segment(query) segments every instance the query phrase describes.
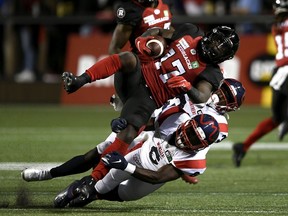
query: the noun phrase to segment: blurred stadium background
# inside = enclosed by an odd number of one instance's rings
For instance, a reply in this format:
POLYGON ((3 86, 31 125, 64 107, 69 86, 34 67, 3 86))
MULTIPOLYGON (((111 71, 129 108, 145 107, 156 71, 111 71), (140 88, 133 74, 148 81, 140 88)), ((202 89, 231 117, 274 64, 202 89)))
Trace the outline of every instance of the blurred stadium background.
MULTIPOLYGON (((279 144, 276 130, 264 137, 254 146, 245 159, 241 168, 237 169, 233 167, 231 159, 231 144, 244 139, 262 119, 270 115, 271 92, 268 86, 274 64, 275 48, 270 35, 270 28, 273 21, 272 0, 263 0, 262 10, 255 14, 234 12, 231 8, 236 1, 232 0, 194 1, 208 8, 200 14, 192 15, 186 10, 175 11, 174 26, 187 21, 198 24, 205 30, 217 25, 230 25, 238 30, 241 42, 239 50, 236 57, 222 65, 226 77, 238 78, 247 89, 246 99, 241 110, 230 114, 228 139, 211 150, 208 155, 208 168, 205 174, 199 178, 199 185, 188 185, 179 180, 168 184, 152 195, 136 202, 126 203, 95 202, 84 210, 53 210, 52 201, 55 194, 78 176, 68 177, 46 182, 27 183, 22 181, 20 174, 21 169, 35 163, 42 166, 60 163, 93 147, 108 135, 110 120, 118 115, 109 105, 109 100, 113 90, 113 78, 91 84, 72 95, 68 95, 64 92, 60 78, 62 71, 70 71, 80 74, 98 60, 105 57, 115 24, 111 9, 112 2, 106 1, 106 7, 98 1, 96 6, 78 13, 73 13, 73 4, 87 1, 58 1, 58 12, 37 15, 37 7, 34 8, 36 15, 16 12, 9 14, 9 7, 1 0, 0 32, 1 30, 0 82, 0 177, 2 181, 0 185, 0 215, 17 215, 21 212, 28 215, 56 215, 60 214, 87 215, 193 215, 287 215, 287 176, 287 138, 279 144), (21 71, 22 52, 17 28, 21 26, 29 26, 37 29, 38 66, 35 72, 35 79, 24 82, 16 78, 21 71), (52 50, 62 63, 57 62, 52 54, 46 50, 50 47, 56 47, 65 43, 64 50, 52 50), (53 40, 48 37, 51 27, 58 37, 53 40), (64 40, 56 34, 63 34, 64 30, 68 35, 64 40), (80 27, 85 30, 93 30, 83 36, 83 31, 79 31, 80 27), (247 25, 251 28, 248 32, 242 28, 247 25)), ((177 3, 194 2, 192 1, 175 1, 177 3)), ((31 2, 53 2, 44 0, 31 2)))

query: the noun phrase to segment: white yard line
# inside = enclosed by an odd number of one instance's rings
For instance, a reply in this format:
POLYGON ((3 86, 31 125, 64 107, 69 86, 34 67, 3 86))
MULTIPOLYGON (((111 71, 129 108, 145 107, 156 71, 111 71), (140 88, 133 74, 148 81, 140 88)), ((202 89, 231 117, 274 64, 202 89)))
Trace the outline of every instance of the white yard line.
MULTIPOLYGON (((54 167, 61 164, 61 162, 48 163, 44 162, 0 162, 0 170, 22 170, 30 167, 46 169, 54 167)), ((284 150, 288 150, 288 143, 257 143, 253 145, 252 144, 251 150, 277 150, 281 151, 284 150)), ((232 142, 221 142, 223 143, 214 144, 212 145, 210 150, 231 150, 232 148, 232 142)))

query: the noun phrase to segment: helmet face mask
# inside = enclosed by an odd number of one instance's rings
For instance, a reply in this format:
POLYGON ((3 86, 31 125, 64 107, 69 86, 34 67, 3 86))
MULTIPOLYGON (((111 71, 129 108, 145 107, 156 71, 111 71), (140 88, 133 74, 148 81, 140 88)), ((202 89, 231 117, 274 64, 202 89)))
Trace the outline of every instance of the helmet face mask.
POLYGON ((211 31, 206 34, 202 39, 200 43, 200 54, 204 60, 208 63, 218 64, 226 60, 233 58, 239 46, 239 38, 235 31, 232 29, 228 27, 224 26, 218 26, 211 31))
POLYGON ((202 115, 198 115, 191 119, 180 125, 179 126, 176 131, 175 142, 176 147, 177 147, 185 151, 187 151, 192 152, 190 151, 196 152, 203 149, 207 147, 214 142, 217 138, 219 134, 219 127, 218 123, 212 116, 205 114, 200 114, 202 115))
POLYGON ((275 2, 273 4, 274 13, 277 17, 279 14, 279 16, 283 14, 287 14, 288 12, 288 0, 275 0, 275 2))
POLYGON ((216 90, 210 98, 211 98, 211 100, 214 104, 217 111, 222 114, 227 113, 225 112, 235 111, 239 109, 245 98, 245 93, 246 91, 242 84, 238 81, 234 79, 225 79, 218 90, 216 90))

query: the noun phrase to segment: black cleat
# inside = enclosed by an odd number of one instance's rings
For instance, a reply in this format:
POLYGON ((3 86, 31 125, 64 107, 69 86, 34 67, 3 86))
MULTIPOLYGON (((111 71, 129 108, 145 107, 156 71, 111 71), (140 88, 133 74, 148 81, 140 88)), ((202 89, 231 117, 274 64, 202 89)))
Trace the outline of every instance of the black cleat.
POLYGON ((81 183, 81 181, 77 180, 72 183, 66 188, 57 195, 54 200, 54 207, 57 208, 63 208, 67 206, 71 200, 75 198, 74 191, 81 183))
POLYGON ((244 147, 243 143, 235 143, 233 146, 233 153, 232 160, 234 164, 236 167, 240 167, 241 163, 241 162, 243 159, 246 153, 247 152, 245 152, 243 147, 244 147))
POLYGON ((282 141, 285 135, 287 134, 288 130, 288 122, 286 121, 284 122, 283 122, 279 129, 279 141, 282 141))

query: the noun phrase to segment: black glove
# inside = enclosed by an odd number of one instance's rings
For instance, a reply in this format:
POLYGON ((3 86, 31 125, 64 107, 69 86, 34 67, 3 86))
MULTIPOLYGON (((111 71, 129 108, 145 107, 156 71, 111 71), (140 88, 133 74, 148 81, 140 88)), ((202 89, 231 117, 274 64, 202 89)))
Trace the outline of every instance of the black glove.
POLYGON ((74 189, 75 198, 69 202, 69 207, 82 207, 97 199, 97 193, 95 187, 96 182, 94 178, 91 176, 87 176, 81 179, 82 182, 83 183, 74 189))
POLYGON ((108 154, 107 154, 103 157, 101 159, 103 163, 107 166, 111 168, 114 168, 124 170, 127 168, 128 163, 124 157, 117 152, 113 152, 108 154))
POLYGON ((72 93, 76 91, 85 84, 91 82, 91 79, 87 73, 83 73, 82 75, 78 76, 76 76, 69 72, 63 72, 62 77, 62 79, 64 83, 64 89, 65 89, 67 93, 72 93))
POLYGON ((124 130, 127 126, 127 121, 123 118, 115 118, 117 119, 113 119, 111 122, 111 128, 113 132, 118 133, 122 130, 124 130))

